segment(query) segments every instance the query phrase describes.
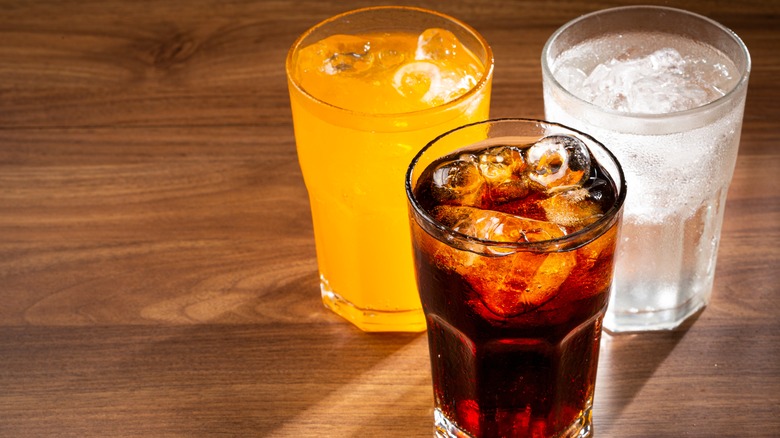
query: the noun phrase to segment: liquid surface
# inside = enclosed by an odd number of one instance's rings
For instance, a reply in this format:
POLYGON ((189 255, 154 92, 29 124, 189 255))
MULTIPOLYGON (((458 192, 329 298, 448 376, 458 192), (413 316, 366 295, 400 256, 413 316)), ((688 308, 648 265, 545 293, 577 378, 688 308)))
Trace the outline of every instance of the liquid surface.
POLYGON ((395 114, 420 110, 444 104, 457 98, 472 89, 482 77, 484 67, 469 50, 465 48, 452 32, 442 29, 431 28, 418 35, 406 34, 333 35, 302 49, 298 55, 296 77, 305 91, 321 100, 341 108, 369 114, 395 114))
POLYGON ((637 32, 591 40, 567 50, 556 59, 552 67, 553 74, 564 87, 577 96, 600 107, 631 114, 663 114, 693 109, 718 99, 734 88, 740 79, 739 71, 729 57, 709 46, 688 39, 660 33, 641 33, 637 32), (653 46, 648 46, 647 41, 653 41, 653 46))
MULTIPOLYGON (((516 437, 555 436, 589 423, 603 313, 608 297, 616 237, 616 227, 576 250, 550 253, 508 251, 504 249, 449 245, 452 239, 436 239, 418 226, 413 226, 416 264, 423 306, 426 310, 438 427, 442 430, 458 429, 475 437, 516 437)), ((598 220, 614 203, 616 193, 614 185, 578 139, 554 135, 534 145, 511 145, 462 151, 434 162, 421 174, 414 193, 421 205, 438 222, 459 233, 496 242, 537 242, 570 234, 598 220)))

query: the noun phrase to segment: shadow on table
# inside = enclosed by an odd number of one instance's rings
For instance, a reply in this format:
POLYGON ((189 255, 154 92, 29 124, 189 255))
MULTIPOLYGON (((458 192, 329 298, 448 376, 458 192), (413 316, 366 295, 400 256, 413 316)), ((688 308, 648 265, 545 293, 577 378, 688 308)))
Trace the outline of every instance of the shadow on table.
POLYGON ((602 338, 594 412, 595 429, 599 435, 614 436, 611 428, 622 415, 623 411, 630 405, 645 385, 649 383, 657 370, 684 337, 701 313, 700 311, 676 330, 640 333, 612 334, 605 331, 602 338))

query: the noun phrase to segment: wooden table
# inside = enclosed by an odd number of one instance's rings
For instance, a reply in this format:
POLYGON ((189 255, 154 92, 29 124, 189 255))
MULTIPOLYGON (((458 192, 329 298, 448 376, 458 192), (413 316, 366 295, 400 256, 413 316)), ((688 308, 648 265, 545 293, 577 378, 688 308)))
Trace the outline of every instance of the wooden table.
MULTIPOLYGON (((0 437, 384 436, 431 437, 432 399, 425 335, 416 334, 363 334, 324 309, 321 304, 307 195, 297 162, 283 64, 288 46, 308 27, 339 12, 382 2, 360 1, 54 1, 0 0, 0 437)), ((736 31, 748 45, 754 60, 739 156, 727 207, 712 304, 692 325, 674 332, 612 337, 603 340, 595 407, 595 427, 599 437, 780 436, 780 190, 780 3, 773 1, 700 1, 663 2, 710 16, 736 31)), ((539 57, 544 41, 558 26, 582 13, 626 2, 451 1, 415 3, 467 20, 492 43, 496 59, 492 116, 543 116, 539 57)))

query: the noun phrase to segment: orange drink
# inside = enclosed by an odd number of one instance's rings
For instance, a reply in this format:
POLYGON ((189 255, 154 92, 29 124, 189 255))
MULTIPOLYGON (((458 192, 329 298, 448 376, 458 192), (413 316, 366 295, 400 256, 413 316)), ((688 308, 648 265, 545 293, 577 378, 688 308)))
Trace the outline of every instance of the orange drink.
POLYGON ((454 19, 435 12, 406 7, 379 7, 352 11, 322 22, 302 35, 289 52, 286 64, 298 157, 310 200, 323 302, 329 308, 365 331, 425 331, 425 321, 415 283, 404 187, 404 172, 412 157, 431 139, 457 126, 487 118, 493 66, 492 52, 484 39, 468 26, 454 19))

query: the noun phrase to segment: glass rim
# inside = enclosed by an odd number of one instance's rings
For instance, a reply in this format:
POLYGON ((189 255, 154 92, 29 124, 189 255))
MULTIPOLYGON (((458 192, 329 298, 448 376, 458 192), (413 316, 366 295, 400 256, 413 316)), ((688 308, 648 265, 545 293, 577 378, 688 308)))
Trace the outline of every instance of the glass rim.
POLYGON ((406 171, 405 180, 405 188, 407 199, 417 215, 421 217, 440 232, 450 235, 459 240, 483 246, 522 251, 555 252, 576 249, 593 239, 585 239, 584 243, 579 241, 594 232, 603 228, 605 232, 618 217, 625 202, 627 185, 623 168, 617 158, 604 144, 587 134, 559 123, 539 119, 523 118, 494 118, 462 125, 441 134, 429 142, 415 155, 406 171), (597 220, 574 232, 557 238, 531 242, 501 242, 475 237, 455 230, 441 223, 434 218, 421 206, 416 197, 412 185, 413 174, 420 159, 432 146, 444 137, 458 131, 479 125, 495 124, 498 123, 532 123, 560 128, 583 137, 598 146, 614 162, 619 178, 618 182, 615 175, 609 174, 618 189, 617 195, 614 202, 606 212, 597 220))
POLYGON ((379 119, 391 119, 399 117, 423 115, 455 107, 475 95, 488 84, 493 74, 495 61, 492 49, 485 38, 475 29, 463 21, 442 13, 424 8, 409 6, 373 6, 349 10, 326 19, 309 28, 295 40, 287 54, 285 64, 286 74, 289 81, 301 94, 314 103, 327 107, 333 110, 359 117, 379 119), (294 55, 298 50, 305 39, 317 30, 333 22, 352 15, 383 10, 416 12, 436 16, 453 23, 471 33, 485 50, 485 63, 482 76, 473 87, 463 94, 454 99, 432 107, 413 111, 394 113, 371 113, 352 110, 335 105, 321 99, 311 94, 301 86, 292 73, 294 55))
POLYGON ((718 22, 703 15, 682 9, 664 6, 648 5, 635 5, 615 7, 594 11, 571 20, 560 27, 549 37, 542 49, 541 64, 543 77, 548 78, 557 89, 561 90, 569 97, 599 112, 626 119, 641 120, 663 120, 681 118, 695 114, 702 113, 725 104, 741 91, 747 84, 751 70, 752 62, 749 51, 743 41, 735 32, 718 22), (548 61, 548 53, 554 41, 571 27, 579 23, 605 14, 632 10, 659 11, 667 11, 703 21, 715 27, 731 38, 737 45, 745 57, 745 67, 741 74, 739 81, 727 92, 722 96, 705 104, 686 110, 660 114, 648 113, 630 113, 618 111, 610 108, 605 108, 583 99, 573 93, 559 82, 553 73, 548 61))

